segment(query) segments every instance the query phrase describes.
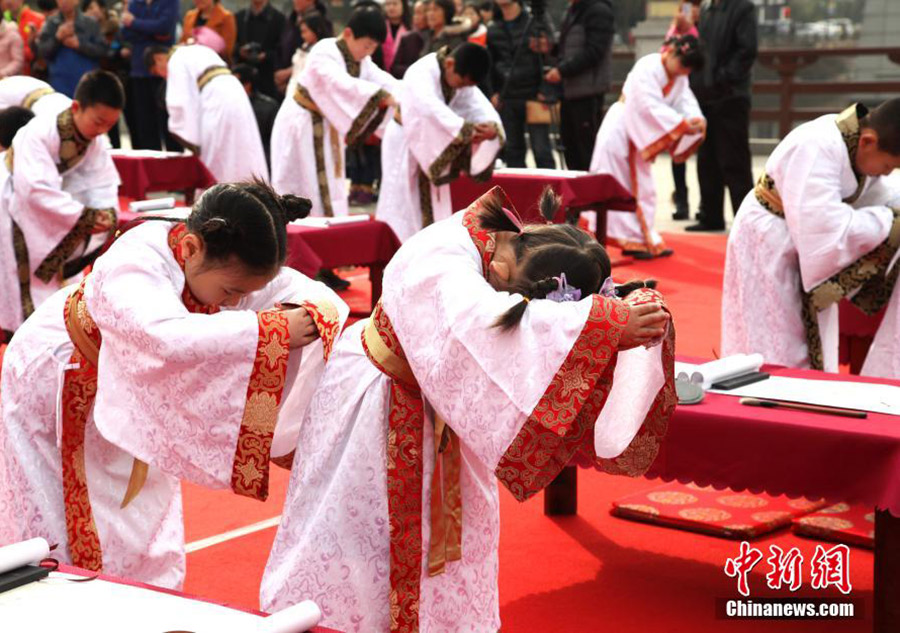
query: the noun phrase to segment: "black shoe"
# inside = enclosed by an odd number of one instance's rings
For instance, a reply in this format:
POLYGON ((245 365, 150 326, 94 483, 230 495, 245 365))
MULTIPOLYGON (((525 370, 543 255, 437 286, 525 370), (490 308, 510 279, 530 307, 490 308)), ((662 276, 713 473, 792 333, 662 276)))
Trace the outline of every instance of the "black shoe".
POLYGON ((337 291, 342 290, 346 290, 351 286, 350 282, 340 277, 332 270, 322 268, 316 278, 319 282, 320 281, 333 290, 337 291))
POLYGON ((690 220, 689 207, 687 201, 676 201, 675 204, 676 211, 673 215, 673 220, 690 220))
POLYGON ((725 226, 714 226, 706 224, 702 222, 699 222, 696 224, 685 227, 685 230, 689 232, 720 232, 725 230, 725 226))

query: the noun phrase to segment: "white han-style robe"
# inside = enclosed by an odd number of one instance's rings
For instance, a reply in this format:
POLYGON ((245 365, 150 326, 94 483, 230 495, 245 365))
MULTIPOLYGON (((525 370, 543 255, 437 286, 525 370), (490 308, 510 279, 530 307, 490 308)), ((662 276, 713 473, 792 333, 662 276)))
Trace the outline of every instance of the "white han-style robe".
POLYGON ((224 60, 213 50, 204 45, 177 46, 168 61, 168 74, 166 82, 166 106, 169 115, 168 126, 170 132, 188 144, 219 182, 233 182, 247 180, 255 176, 267 180, 269 175, 263 145, 250 100, 239 80, 230 73, 224 60))
POLYGON ((663 54, 653 53, 638 60, 626 78, 620 100, 610 107, 597 134, 590 166, 591 172, 611 175, 635 197, 637 207, 634 213, 613 211, 608 214, 607 237, 615 244, 629 251, 644 251, 656 255, 666 249, 664 242, 654 226, 657 199, 651 164, 660 153, 669 151, 675 162, 684 162, 699 146, 703 139, 702 135, 688 133, 688 119, 704 118, 685 76, 670 78, 663 64, 663 54))
MULTIPOLYGON (((232 488, 236 493, 266 499, 269 457, 290 455, 296 445, 297 427, 323 369, 323 346, 335 337, 348 313, 346 305, 327 288, 286 267, 266 287, 243 298, 237 306, 212 314, 189 311, 183 270, 169 243, 170 222, 149 222, 124 234, 97 262, 84 284, 84 304, 102 336, 99 355, 96 400, 85 425, 82 455, 88 495, 75 493, 64 476, 67 418, 72 407, 62 378, 80 370, 72 367, 73 343, 64 320, 64 309, 72 292, 65 288, 49 299, 19 330, 4 355, 0 395, 0 519, 0 545, 36 536, 61 545, 54 556, 78 564, 68 533, 66 507, 82 513, 88 497, 102 554, 80 552, 90 560, 95 556, 105 572, 175 589, 183 583, 185 562, 180 479, 215 488, 232 488), (303 349, 290 350, 286 325, 270 310, 278 301, 314 302, 330 320, 331 332, 303 349), (136 458, 148 464, 148 477, 139 493, 125 508, 120 508, 136 458)), ((327 321, 316 318, 321 333, 327 321)))
POLYGON ((0 328, 13 331, 42 303, 63 285, 80 280, 81 271, 115 230, 120 178, 112 160, 108 138, 104 134, 86 143, 74 127, 70 108, 54 116, 37 116, 19 130, 6 156, 5 167, 13 173, 7 176, 0 192, 0 328), (100 213, 113 217, 110 233, 92 234, 93 227, 100 213))
POLYGON ((453 211, 449 184, 463 172, 481 180, 491 175, 496 157, 504 142, 504 134, 499 114, 477 86, 451 90, 443 80, 443 52, 426 55, 411 66, 402 80, 404 87, 400 106, 401 121, 394 120, 389 123, 382 144, 382 174, 376 218, 388 223, 403 242, 429 224, 449 217, 453 211), (475 124, 493 123, 498 133, 497 138, 472 145, 471 141, 475 124))
MULTIPOLYGON (((475 227, 479 204, 423 230, 405 243, 386 270, 384 295, 371 320, 350 326, 338 343, 303 423, 282 519, 261 585, 261 608, 273 611, 310 598, 322 608, 325 625, 349 632, 385 633, 390 630, 418 630, 424 633, 493 632, 500 628, 498 590, 499 478, 520 501, 547 485, 575 454, 609 472, 636 475, 650 467, 673 408, 673 329, 662 346, 617 354, 617 342, 628 311, 624 302, 593 296, 574 303, 530 302, 520 326, 507 334, 492 326, 497 317, 522 297, 493 290, 484 277, 494 246, 492 235, 475 227), (447 561, 442 574, 430 576, 430 548, 442 549, 431 538, 431 499, 442 490, 431 485, 435 467, 435 411, 453 432, 440 468, 444 474, 454 471, 445 455, 458 451, 461 495, 461 561, 450 555, 453 538, 447 537, 447 561), (366 354, 384 346, 403 349, 422 396, 409 391, 380 370, 366 354), (424 405, 424 419, 419 427, 395 428, 394 416, 424 405), (389 318, 391 335, 374 346, 366 328, 383 326, 389 318), (393 474, 417 467, 422 467, 422 485, 393 474), (609 388, 615 374, 615 384, 606 402, 600 392, 609 388)), ((453 486, 444 478, 445 507, 453 486)), ((649 290, 643 300, 659 297, 649 290)))
POLYGON ((854 108, 839 116, 827 115, 798 127, 782 140, 767 161, 764 175, 742 203, 728 239, 723 287, 721 354, 762 353, 767 363, 804 368, 813 365, 830 372, 837 372, 839 343, 838 300, 846 295, 831 279, 886 242, 894 224, 894 213, 886 204, 898 195, 880 177, 856 178, 852 157, 859 137, 845 136, 836 123, 854 108), (829 304, 815 314, 821 345, 821 358, 812 364, 804 316, 804 294, 824 291, 832 295, 829 304), (780 196, 784 218, 769 211, 757 196, 765 190, 766 177, 780 196))
POLYGON ((348 195, 345 172, 345 155, 347 146, 364 142, 371 134, 383 131, 384 119, 392 115, 393 108, 384 109, 379 106, 387 96, 396 94, 399 83, 393 76, 379 69, 368 56, 358 63, 352 57, 341 38, 327 38, 312 46, 294 92, 286 95, 274 122, 271 142, 272 184, 278 193, 300 195, 313 201, 311 216, 341 216, 349 214, 348 195))
POLYGON ((0 81, 0 110, 15 106, 24 107, 33 111, 37 117, 46 114, 56 115, 70 106, 72 100, 65 95, 57 92, 47 83, 34 77, 20 75, 5 78, 0 81))

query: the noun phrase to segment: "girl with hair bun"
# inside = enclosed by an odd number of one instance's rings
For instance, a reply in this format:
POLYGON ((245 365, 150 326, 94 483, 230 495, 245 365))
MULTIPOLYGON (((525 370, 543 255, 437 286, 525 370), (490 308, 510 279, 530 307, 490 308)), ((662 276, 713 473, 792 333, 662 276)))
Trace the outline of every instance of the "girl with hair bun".
POLYGON ((0 545, 38 536, 60 545, 56 557, 82 567, 171 588, 181 587, 185 568, 180 479, 265 500, 270 459, 288 464, 296 444, 297 426, 320 376, 329 350, 349 311, 331 290, 284 266, 287 252, 286 223, 309 214, 309 200, 293 196, 278 196, 267 184, 256 182, 214 185, 197 201, 187 218, 151 218, 116 240, 81 284, 60 290, 39 307, 14 336, 3 358, 0 414, 0 545))
POLYGON ((642 259, 671 255, 671 251, 654 228, 656 209, 656 193, 651 166, 656 157, 668 151, 675 163, 683 163, 697 150, 705 137, 706 121, 689 86, 688 75, 703 68, 705 57, 696 36, 686 35, 668 40, 662 52, 648 55, 637 61, 626 79, 619 101, 611 106, 597 134, 590 168, 590 172, 610 174, 635 197, 636 206, 635 212, 609 212, 607 234, 611 242, 621 247, 624 253, 642 259))
MULTIPOLYGON (((639 282, 621 289, 610 281, 610 259, 591 235, 569 225, 523 226, 505 195, 497 187, 462 212, 429 226, 406 241, 385 271, 384 293, 370 320, 349 327, 338 343, 301 426, 297 457, 281 523, 261 586, 261 608, 272 611, 311 597, 317 601, 330 628, 385 633, 389 631, 496 631, 500 629, 498 591, 499 481, 519 500, 528 499, 548 484, 574 458, 608 472, 637 476, 650 467, 675 404, 673 373, 674 334, 659 295, 639 282)), ((556 211, 560 199, 547 193, 540 202, 546 217, 556 211)))

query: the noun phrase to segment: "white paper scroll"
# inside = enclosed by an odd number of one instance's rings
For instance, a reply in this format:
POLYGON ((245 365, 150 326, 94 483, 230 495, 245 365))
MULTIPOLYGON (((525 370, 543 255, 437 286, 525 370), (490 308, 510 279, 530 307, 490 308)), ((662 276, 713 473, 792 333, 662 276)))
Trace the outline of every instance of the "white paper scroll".
POLYGON ((737 354, 699 365, 692 366, 686 364, 676 363, 677 379, 689 381, 701 385, 704 390, 709 390, 712 384, 730 378, 753 372, 758 371, 764 362, 763 356, 759 354, 737 354))
POLYGON ((302 633, 317 625, 322 615, 318 606, 311 600, 307 600, 272 614, 261 623, 258 629, 258 633, 302 633))
POLYGON ((176 202, 174 197, 165 197, 161 198, 149 199, 137 201, 133 201, 129 203, 129 210, 133 212, 140 212, 170 209, 175 207, 176 202))
POLYGON ((36 564, 48 557, 50 551, 48 542, 42 538, 36 538, 5 546, 0 548, 0 573, 4 573, 27 565, 36 564))

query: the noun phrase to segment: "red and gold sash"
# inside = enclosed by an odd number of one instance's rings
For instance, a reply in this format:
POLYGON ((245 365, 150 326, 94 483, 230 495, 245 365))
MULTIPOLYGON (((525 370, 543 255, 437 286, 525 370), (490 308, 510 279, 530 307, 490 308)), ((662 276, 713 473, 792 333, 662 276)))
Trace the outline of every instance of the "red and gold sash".
MULTIPOLYGON (((71 559, 76 566, 95 571, 102 570, 102 550, 89 498, 84 459, 84 438, 86 425, 97 391, 97 364, 102 341, 101 333, 88 312, 83 295, 87 277, 74 291, 66 303, 64 311, 65 324, 74 347, 64 379, 62 393, 62 427, 61 450, 67 537, 71 559)), ((269 453, 285 380, 290 340, 286 317, 277 310, 258 312, 259 338, 236 447, 232 473, 232 488, 236 493, 264 500, 268 493, 269 453)), ((148 466, 135 458, 130 480, 122 504, 123 508, 137 496, 147 477, 148 466)), ((185 261, 180 241, 187 229, 180 222, 169 232, 168 243, 179 266, 184 269, 185 261)), ((196 300, 186 283, 181 297, 188 312, 212 314, 219 310, 219 306, 207 306, 196 300)), ((330 321, 323 315, 316 322, 321 331, 330 321)), ((327 336, 332 336, 336 326, 327 326, 327 336)), ((320 314, 325 315, 328 310, 322 305, 320 314)))

